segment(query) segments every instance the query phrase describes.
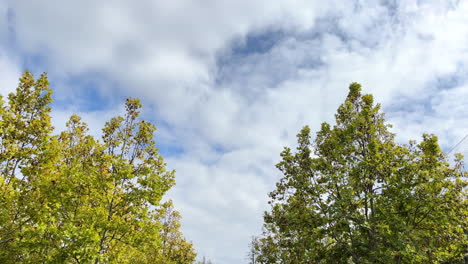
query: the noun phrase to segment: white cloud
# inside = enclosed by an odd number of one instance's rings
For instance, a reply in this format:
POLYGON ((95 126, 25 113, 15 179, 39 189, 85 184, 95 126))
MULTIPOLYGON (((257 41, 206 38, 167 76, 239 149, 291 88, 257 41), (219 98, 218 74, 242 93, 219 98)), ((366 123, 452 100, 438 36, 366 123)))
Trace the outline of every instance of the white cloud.
MULTIPOLYGON (((55 113, 55 123, 62 124, 74 110, 80 113, 90 125, 93 134, 97 134, 104 121, 112 117, 122 96, 139 96, 154 112, 145 115, 166 122, 169 126, 161 126, 156 138, 159 142, 182 147, 185 151, 167 158, 168 166, 177 170, 177 186, 170 192, 183 216, 183 229, 200 252, 222 263, 239 263, 243 261, 250 235, 258 233, 267 196, 280 176, 274 167, 282 147, 294 145, 295 135, 303 125, 308 124, 316 131, 321 121, 332 121, 336 108, 346 96, 348 84, 354 81, 362 82, 365 92, 371 92, 383 105, 401 140, 416 139, 424 132, 436 132, 446 148, 456 143, 468 130, 464 103, 468 98, 465 80, 468 38, 468 3, 453 1, 302 1, 183 1, 97 2, 88 0, 74 3, 59 1, 46 5, 36 1, 8 1, 14 13, 14 52, 22 56, 37 55, 44 57, 46 70, 58 79, 57 86, 66 84, 67 80, 94 74, 113 84, 98 85, 100 95, 111 100, 110 109, 81 112, 83 89, 72 85, 59 91, 59 100, 73 104, 55 113), (272 37, 273 32, 280 32, 270 40, 272 46, 258 52, 237 52, 236 48, 249 43, 246 38, 272 37), (442 91, 435 80, 453 75, 460 82, 442 91)), ((10 55, 1 56, 2 46, 9 31, 4 25, 0 27, 0 73, 5 87, 14 87, 6 76, 19 76, 17 64, 10 55)), ((0 18, 5 21, 7 8, 0 3, 0 18)))
POLYGON ((18 85, 18 81, 21 76, 21 72, 18 64, 16 61, 0 50, 0 95, 2 95, 5 99, 9 93, 14 91, 18 85))
POLYGON ((70 108, 60 109, 54 109, 52 113, 52 124, 54 128, 54 133, 59 133, 66 130, 66 124, 69 120, 71 116, 75 114, 81 117, 82 121, 86 123, 88 127, 88 134, 93 135, 96 139, 101 139, 103 125, 113 117, 120 115, 124 113, 123 107, 119 108, 109 109, 97 111, 90 111, 84 112, 77 109, 70 108))

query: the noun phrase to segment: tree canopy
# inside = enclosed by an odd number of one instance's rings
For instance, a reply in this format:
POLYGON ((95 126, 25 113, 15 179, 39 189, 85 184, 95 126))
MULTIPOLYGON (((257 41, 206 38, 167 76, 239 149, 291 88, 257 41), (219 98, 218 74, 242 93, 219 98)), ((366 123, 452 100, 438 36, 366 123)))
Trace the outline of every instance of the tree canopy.
POLYGON ((192 244, 185 239, 179 230, 181 216, 174 209, 171 201, 164 201, 163 196, 175 184, 174 171, 166 170, 163 158, 159 155, 153 138, 156 128, 149 122, 139 119, 141 104, 138 99, 128 98, 125 103, 126 115, 113 118, 105 124, 101 141, 86 133, 89 129, 79 116, 74 115, 68 120, 66 130, 54 135, 50 117, 52 94, 46 74, 41 75, 36 81, 31 73, 25 72, 21 78, 16 92, 9 94, 6 101, 0 96, 0 263, 151 263, 178 264, 193 263, 196 256, 192 244))
POLYGON ((375 103, 371 94, 362 95, 360 84, 354 83, 349 86, 349 94, 335 115, 336 123, 332 125, 323 122, 313 141, 309 126, 304 127, 297 136, 298 145, 295 152, 286 146, 281 154, 282 160, 277 165, 283 176, 276 185, 276 189, 269 194, 271 210, 264 214, 264 233, 255 240, 256 263, 462 263, 468 249, 468 220, 467 181, 461 155, 457 155, 454 164, 450 165, 446 154, 442 152, 435 135, 424 134, 420 143, 411 140, 408 144, 397 144, 385 121, 380 105, 375 103))
MULTIPOLYGON (((78 115, 71 116, 64 131, 55 134, 51 122, 52 93, 45 73, 36 79, 27 70, 20 79, 18 88, 6 98, 0 96, 0 263, 126 263, 187 264, 195 262, 196 254, 191 243, 185 239, 180 230, 180 216, 172 202, 164 199, 165 193, 176 184, 174 171, 167 170, 163 157, 159 154, 154 139, 155 125, 139 118, 142 105, 138 99, 128 98, 125 103, 125 114, 111 119, 103 127, 101 140, 89 135, 87 126, 78 115)), ((249 263, 463 263, 468 261, 468 221, 467 178, 461 154, 451 164, 441 148, 435 135, 424 134, 420 143, 397 144, 379 104, 375 104, 372 95, 362 95, 360 84, 352 83, 345 101, 338 109, 334 126, 324 122, 313 140, 309 126, 304 127, 297 136, 298 145, 295 151, 286 147, 281 154, 282 160, 277 165, 283 176, 269 195, 271 210, 264 213, 264 232, 252 241, 248 255, 249 263)))

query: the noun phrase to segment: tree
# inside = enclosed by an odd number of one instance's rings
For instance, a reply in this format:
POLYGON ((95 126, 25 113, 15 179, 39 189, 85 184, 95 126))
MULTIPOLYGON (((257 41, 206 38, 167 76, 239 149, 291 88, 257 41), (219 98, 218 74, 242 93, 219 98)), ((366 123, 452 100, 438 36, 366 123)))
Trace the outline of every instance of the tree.
POLYGON ((305 126, 297 136, 298 146, 295 152, 286 147, 281 154, 282 160, 276 166, 284 175, 276 185, 276 189, 269 194, 271 210, 264 215, 264 232, 256 244, 260 251, 257 261, 261 263, 462 263, 463 255, 467 253, 468 210, 466 173, 463 169, 462 156, 457 155, 454 167, 448 163, 446 154, 441 151, 436 136, 425 134, 418 145, 414 140, 405 145, 395 143, 394 134, 390 133, 379 104, 374 104, 372 95, 361 95, 361 85, 352 83, 346 101, 338 108, 335 126, 323 123, 313 142, 309 127, 305 126))
POLYGON ((254 236, 252 236, 252 239, 250 244, 249 245, 249 250, 247 253, 247 259, 249 264, 256 264, 258 263, 257 259, 259 254, 258 245, 258 238, 254 236))
POLYGON ((193 252, 191 243, 187 243, 179 230, 180 226, 180 220, 181 216, 173 207, 172 201, 167 201, 169 202, 164 203, 160 211, 161 215, 159 222, 163 225, 161 234, 162 244, 162 254, 166 257, 168 261, 172 261, 175 263, 192 263, 196 256, 197 255, 193 252))
POLYGON ((10 94, 6 103, 0 95, 0 221, 0 263, 16 263, 15 257, 19 255, 21 250, 19 238, 27 235, 26 227, 31 223, 32 219, 30 214, 33 209, 29 206, 34 200, 33 190, 32 186, 27 184, 29 178, 27 174, 21 174, 22 171, 30 170, 35 165, 36 161, 43 151, 43 147, 49 141, 52 128, 50 124, 50 111, 51 93, 46 76, 42 75, 36 82, 30 73, 25 73, 20 80, 20 84, 15 93, 10 94))
POLYGON ((196 263, 198 264, 214 264, 212 261, 204 256, 202 259, 203 260, 196 263))
POLYGON ((153 139, 156 128, 151 123, 138 119, 141 105, 138 99, 126 99, 126 115, 113 118, 104 125, 102 142, 87 134, 87 125, 74 114, 67 123, 67 130, 53 136, 50 115, 51 92, 45 73, 36 82, 30 72, 25 72, 15 93, 9 94, 7 103, 0 101, 0 263, 7 263, 194 263, 196 255, 191 244, 185 240, 179 230, 180 215, 173 209, 172 202, 162 202, 163 195, 175 184, 174 171, 166 171, 163 158, 159 155, 153 139))

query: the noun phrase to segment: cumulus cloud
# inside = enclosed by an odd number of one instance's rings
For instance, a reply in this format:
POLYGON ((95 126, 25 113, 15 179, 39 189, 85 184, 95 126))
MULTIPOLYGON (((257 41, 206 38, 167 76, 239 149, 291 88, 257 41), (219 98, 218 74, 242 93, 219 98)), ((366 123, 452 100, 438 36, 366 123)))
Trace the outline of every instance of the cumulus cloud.
POLYGON ((221 263, 242 263, 250 236, 259 232, 268 194, 280 176, 274 167, 283 146, 294 146, 296 132, 308 123, 315 131, 323 121, 332 122, 335 109, 345 98, 348 84, 356 80, 382 104, 401 142, 419 138, 424 131, 438 134, 445 149, 450 148, 468 132, 467 108, 463 104, 468 98, 465 74, 466 70, 468 36, 467 19, 468 3, 459 1, 366 1, 251 1, 140 1, 134 4, 127 1, 99 2, 87 0, 74 3, 55 1, 46 5, 36 1, 6 1, 0 7, 0 65, 0 87, 15 87, 22 60, 29 67, 49 72, 53 86, 57 87, 56 101, 59 110, 54 115, 54 123, 59 129, 71 113, 77 112, 90 124, 91 132, 97 135, 102 124, 122 108, 118 107, 126 96, 142 97, 145 107, 144 116, 155 121, 159 129, 156 139, 159 144, 176 150, 166 150, 168 167, 176 169, 178 185, 169 193, 183 216, 183 232, 192 240, 201 255, 206 255, 221 263))
POLYGON ((6 97, 7 94, 14 91, 16 89, 20 75, 21 75, 21 71, 17 62, 6 54, 0 51, 0 94, 6 97))

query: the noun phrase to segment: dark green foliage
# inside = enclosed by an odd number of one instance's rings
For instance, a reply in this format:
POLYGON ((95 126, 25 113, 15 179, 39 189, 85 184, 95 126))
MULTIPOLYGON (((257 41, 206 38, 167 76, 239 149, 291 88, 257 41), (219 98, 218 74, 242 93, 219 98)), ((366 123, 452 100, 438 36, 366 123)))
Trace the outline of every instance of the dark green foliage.
POLYGON ((361 85, 352 83, 346 101, 338 108, 335 126, 324 123, 312 142, 309 127, 304 127, 298 135, 298 146, 295 152, 286 147, 281 154, 282 160, 276 167, 285 175, 276 185, 276 190, 270 193, 271 211, 264 214, 264 233, 255 244, 259 251, 257 258, 258 263, 424 263, 461 263, 467 248, 468 212, 466 175, 463 169, 462 157, 458 154, 455 165, 451 166, 438 144, 436 136, 425 134, 418 145, 413 141, 405 145, 395 143, 394 134, 390 133, 379 104, 374 104, 372 95, 361 95, 361 85))

